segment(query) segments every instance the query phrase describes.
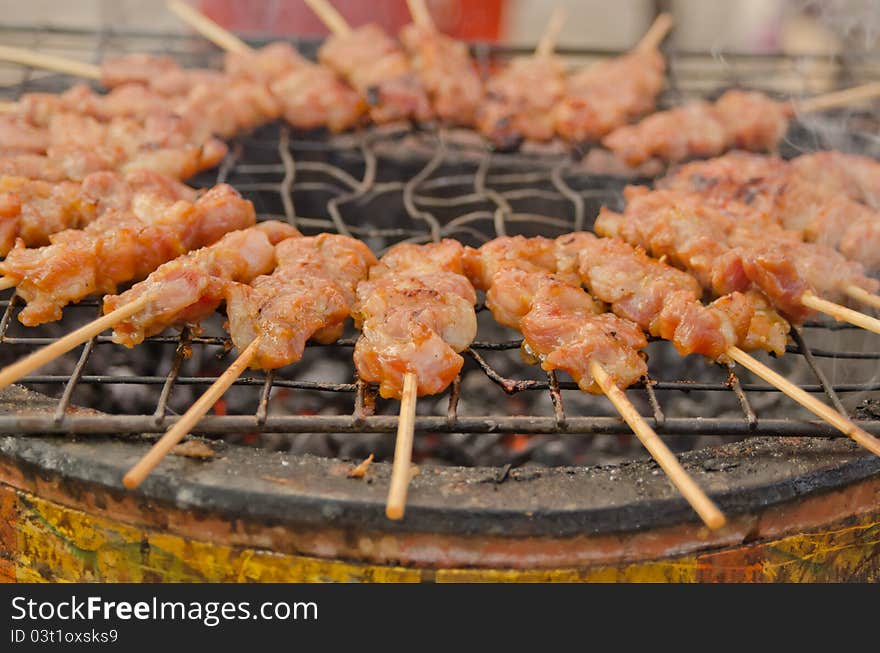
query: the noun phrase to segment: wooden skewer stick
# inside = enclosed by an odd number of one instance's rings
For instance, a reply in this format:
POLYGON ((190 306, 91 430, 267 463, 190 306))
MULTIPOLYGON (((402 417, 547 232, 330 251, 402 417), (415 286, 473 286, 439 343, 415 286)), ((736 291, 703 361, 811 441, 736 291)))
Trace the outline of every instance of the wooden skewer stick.
POLYGON ((424 29, 434 31, 436 27, 431 16, 426 4, 425 0, 407 0, 408 9, 416 25, 424 29))
POLYGON ((393 520, 400 520, 404 517, 406 500, 410 478, 410 472, 413 443, 415 414, 417 395, 417 376, 409 371, 405 374, 402 394, 398 427, 389 491, 386 506, 386 516, 393 520))
POLYGON ((880 334, 880 320, 872 317, 860 312, 821 298, 811 293, 807 293, 802 296, 801 301, 807 307, 833 317, 838 321, 847 322, 872 332, 880 334))
POLYGON ((551 56, 555 48, 558 37, 564 25, 567 15, 566 10, 561 7, 557 7, 551 16, 547 25, 535 50, 535 57, 544 58, 551 56))
POLYGON ((241 39, 198 11, 182 0, 168 0, 167 7, 170 11, 200 34, 225 51, 240 53, 250 52, 252 49, 241 39))
POLYGON ((805 408, 833 426, 862 446, 880 457, 880 441, 856 425, 848 418, 809 394, 750 355, 735 346, 727 350, 727 354, 730 358, 780 390, 805 408))
POLYGON ((800 114, 816 112, 832 108, 849 105, 880 96, 880 82, 875 82, 816 96, 804 100, 796 101, 792 103, 795 112, 800 114))
POLYGON ((669 477, 671 481, 710 529, 718 529, 725 524, 725 516, 684 469, 676 457, 639 413, 620 388, 615 385, 603 367, 595 361, 590 364, 590 372, 601 389, 655 460, 669 477))
POLYGON ((305 0, 306 3, 329 29, 335 36, 345 36, 351 32, 351 28, 342 16, 328 0, 305 0))
POLYGON ((14 113, 18 111, 18 103, 10 101, 0 101, 0 113, 14 113))
POLYGON ((0 370, 0 389, 4 388, 74 348, 140 311, 151 301, 152 297, 146 294, 77 329, 71 333, 48 345, 36 351, 22 359, 0 370))
POLYGON ((152 471, 181 440, 191 431, 202 417, 208 412, 251 362, 257 351, 260 341, 257 336, 230 366, 184 414, 123 477, 123 485, 128 489, 136 489, 152 471))
POLYGON ((8 277, 0 277, 0 290, 4 290, 10 288, 15 287, 16 283, 12 279, 8 277))
POLYGON ((98 80, 102 78, 101 69, 97 66, 64 58, 18 48, 0 45, 0 60, 16 63, 36 68, 45 69, 85 78, 98 80))
POLYGON ((844 287, 844 292, 850 297, 858 301, 868 305, 876 309, 880 309, 880 296, 871 293, 856 285, 851 284, 844 287))
POLYGON ((636 46, 634 50, 639 50, 656 49, 665 38, 672 27, 673 21, 671 14, 667 13, 661 13, 656 18, 648 30, 636 46))

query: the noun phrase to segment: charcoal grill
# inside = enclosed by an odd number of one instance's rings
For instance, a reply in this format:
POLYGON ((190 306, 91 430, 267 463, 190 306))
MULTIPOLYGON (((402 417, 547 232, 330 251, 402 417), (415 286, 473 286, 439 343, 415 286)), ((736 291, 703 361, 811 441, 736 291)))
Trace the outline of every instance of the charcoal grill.
MULTIPOLYGON (((206 416, 194 432, 211 437, 216 456, 208 462, 171 458, 135 494, 121 491, 121 474, 193 399, 222 370, 229 345, 217 318, 200 333, 156 336, 130 353, 101 335, 58 363, 21 381, 40 394, 14 388, 0 396, 0 468, 0 508, 14 527, 0 534, 7 557, 0 567, 11 578, 152 579, 308 579, 668 578, 878 578, 878 546, 871 536, 880 523, 880 461, 863 454, 831 428, 788 404, 772 387, 699 360, 682 362, 665 342, 649 345, 651 377, 627 392, 660 434, 684 449, 703 436, 729 437, 730 443, 683 453, 685 465, 732 519, 722 532, 708 535, 652 462, 643 459, 592 467, 452 468, 425 466, 414 481, 405 521, 392 524, 382 517, 389 470, 376 462, 364 482, 345 478, 350 465, 342 460, 243 447, 227 442, 273 434, 332 434, 339 439, 396 430, 395 405, 377 400, 374 389, 358 380, 351 362, 354 333, 331 346, 310 345, 303 363, 263 375, 249 371, 229 390, 226 413, 206 416), (772 565, 741 570, 742 560, 771 561, 778 550, 798 563, 771 574, 772 565), (835 557, 822 571, 811 568, 799 530, 814 534, 813 559, 835 557), (225 563, 206 567, 196 550, 224 551, 225 563), (97 546, 97 563, 70 552, 97 546), (88 529, 105 534, 105 544, 86 544, 88 529), (100 564, 100 552, 115 551, 112 564, 100 564), (320 375, 333 362, 332 380, 320 375)), ((255 203, 261 219, 285 219, 307 233, 333 231, 363 238, 377 253, 400 241, 425 242, 448 236, 475 245, 497 235, 556 235, 590 226, 601 204, 620 205, 622 186, 634 180, 585 153, 553 145, 495 154, 466 131, 385 126, 343 136, 294 132, 277 123, 235 140, 222 167, 191 182, 200 187, 228 181, 255 203)), ((584 397, 572 383, 517 362, 518 340, 492 326, 486 311, 480 311, 480 337, 466 353, 466 373, 442 396, 419 401, 418 434, 526 434, 573 438, 630 433, 601 398, 584 397), (508 412, 486 411, 486 405, 507 407, 508 412)), ((813 94, 878 78, 880 59, 862 55, 784 57, 669 51, 670 76, 662 104, 717 94, 736 84, 781 95, 813 94)), ((814 321, 793 333, 787 356, 770 364, 856 419, 869 433, 880 434, 880 422, 871 402, 879 388, 877 338, 845 325, 814 321)), ((67 53, 90 62, 130 51, 162 51, 189 65, 219 65, 219 54, 199 39, 165 34, 18 28, 0 28, 4 43, 67 53)), ((880 156, 874 113, 853 110, 811 118, 792 127, 782 153, 828 147, 880 156)), ((0 361, 9 362, 96 315, 97 299, 69 308, 61 324, 26 330, 14 319, 21 305, 9 291, 0 302, 0 361)), ((72 80, 0 64, 0 94, 8 100, 30 90, 61 90, 72 80)), ((520 50, 477 45, 473 51, 486 69, 520 50)), ((617 53, 571 49, 560 53, 580 62, 617 53)), ((296 43, 307 54, 318 45, 310 41, 296 43)))

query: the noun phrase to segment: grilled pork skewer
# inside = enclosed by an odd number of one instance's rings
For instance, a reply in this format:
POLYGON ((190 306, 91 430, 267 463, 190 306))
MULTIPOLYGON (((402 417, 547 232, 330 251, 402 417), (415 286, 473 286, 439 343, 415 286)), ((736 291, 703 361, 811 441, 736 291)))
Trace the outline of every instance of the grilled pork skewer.
MULTIPOLYGON (((55 181, 66 180, 80 181, 93 172, 115 170, 126 172, 142 169, 153 170, 178 179, 186 179, 203 170, 216 166, 227 153, 227 146, 223 142, 209 136, 194 136, 187 122, 171 115, 154 115, 143 123, 127 118, 120 118, 104 123, 85 115, 64 112, 53 114, 46 128, 27 127, 45 136, 39 147, 11 147, 0 151, 0 174, 55 181)), ((24 123, 20 120, 9 121, 0 117, 0 133, 19 130, 24 123)))
POLYGON ((193 121, 202 131, 228 137, 239 131, 247 131, 282 115, 294 127, 305 129, 325 127, 335 132, 356 126, 365 112, 365 105, 359 94, 344 83, 327 67, 312 63, 297 53, 289 44, 278 42, 255 51, 202 15, 186 6, 185 20, 216 43, 218 30, 242 45, 237 49, 230 49, 226 40, 220 41, 227 50, 225 72, 203 69, 183 69, 170 59, 137 54, 106 62, 107 73, 103 79, 110 92, 98 95, 85 85, 78 85, 61 94, 37 93, 27 94, 3 112, 40 126, 46 124, 52 113, 63 112, 81 113, 105 121, 117 118, 145 119, 159 113, 173 114, 193 121), (193 14, 199 17, 199 22, 190 23, 193 14))
POLYGON ((799 324, 813 311, 820 311, 880 334, 880 321, 816 296, 818 292, 831 292, 837 287, 856 285, 870 292, 877 289, 877 282, 865 276, 857 263, 838 269, 828 269, 828 278, 810 266, 810 261, 820 263, 827 260, 821 252, 807 251, 806 244, 792 241, 777 242, 760 240, 762 230, 739 225, 746 219, 725 214, 693 195, 668 190, 652 191, 637 187, 628 187, 625 192, 628 202, 624 214, 618 214, 603 208, 594 226, 597 233, 607 236, 616 236, 658 257, 665 256, 675 265, 689 271, 707 288, 721 296, 733 291, 760 290, 781 314, 799 324), (811 255, 809 262, 801 257, 811 255))
POLYGON ((489 80, 486 85, 485 98, 476 113, 476 128, 498 149, 510 149, 519 145, 524 140, 543 142, 552 139, 555 133, 554 110, 565 94, 565 70, 562 60, 552 55, 556 39, 565 19, 565 12, 558 8, 552 15, 534 55, 514 58, 507 67, 489 80))
POLYGON ((32 326, 60 319, 63 307, 98 292, 114 292, 119 284, 144 278, 161 264, 189 251, 215 242, 229 231, 250 226, 255 223, 254 207, 228 185, 220 184, 192 202, 180 200, 170 205, 159 196, 146 196, 148 201, 133 204, 130 210, 111 209, 81 230, 68 229, 52 235, 48 246, 36 248, 15 247, 0 264, 0 271, 17 289, 17 293, 28 303, 18 316, 24 325, 32 326))
POLYGON ((442 34, 433 22, 424 0, 406 0, 414 22, 406 26, 400 31, 400 40, 409 55, 412 66, 430 100, 433 111, 440 120, 457 125, 472 125, 478 108, 483 100, 483 83, 465 44, 442 34))
MULTIPOLYGON (((176 259, 155 269, 145 281, 138 284, 122 295, 105 297, 105 315, 0 371, 0 389, 8 385, 109 328, 115 328, 114 341, 131 346, 142 341, 145 336, 176 324, 196 321, 216 307, 218 294, 228 279, 246 279, 263 271, 267 265, 271 270, 273 252, 271 244, 283 238, 299 234, 295 229, 274 221, 249 228, 254 222, 253 206, 234 195, 224 203, 224 196, 230 195, 228 188, 216 187, 208 195, 215 195, 210 200, 215 206, 191 207, 187 210, 183 202, 175 204, 165 217, 172 220, 179 215, 201 216, 190 227, 203 233, 203 241, 214 244, 176 259)), ((117 242, 123 242, 134 234, 117 233, 117 242)), ((72 276, 79 271, 75 268, 66 272, 72 276)))
POLYGON ((591 234, 580 233, 561 237, 557 241, 562 259, 570 269, 576 267, 582 281, 596 297, 609 303, 615 314, 636 320, 640 327, 651 333, 672 341, 681 354, 697 353, 722 362, 733 360, 774 385, 803 406, 831 424, 876 455, 880 455, 880 441, 858 427, 847 418, 784 379, 745 352, 738 346, 768 349, 769 341, 755 337, 756 316, 759 331, 765 321, 760 315, 761 306, 750 303, 750 297, 736 292, 717 300, 708 306, 703 306, 698 300, 699 285, 695 279, 664 263, 648 258, 642 250, 633 247, 618 239, 601 239, 591 234))
POLYGON ((548 371, 560 369, 569 373, 583 391, 607 396, 678 489, 710 528, 720 528, 724 523, 724 516, 681 466, 675 457, 628 401, 622 390, 647 374, 647 366, 638 352, 648 344, 642 331, 630 321, 605 312, 604 307, 581 288, 579 282, 551 273, 556 267, 556 243, 543 238, 497 238, 476 250, 468 248, 466 262, 468 274, 478 288, 486 290, 486 304, 498 322, 522 332, 525 356, 540 361, 542 368, 548 371))
POLYGON ((354 362, 361 380, 379 383, 379 392, 383 397, 401 399, 401 411, 386 512, 389 519, 401 519, 404 515, 407 490, 409 482, 416 396, 441 393, 458 375, 464 363, 459 353, 467 348, 476 336, 475 290, 464 275, 463 246, 453 239, 425 245, 400 244, 390 249, 370 271, 369 279, 360 283, 357 289, 357 301, 353 311, 356 324, 362 331, 355 347, 354 362))
POLYGON ((145 296, 149 298, 149 302, 144 309, 113 326, 113 341, 131 348, 148 337, 160 333, 170 327, 197 325, 201 320, 214 312, 225 299, 231 283, 248 284, 261 275, 270 273, 277 265, 277 247, 283 240, 296 238, 301 235, 295 228, 277 221, 266 221, 245 229, 229 232, 215 243, 176 258, 160 266, 146 278, 119 295, 104 296, 104 314, 110 313, 145 296))
POLYGON ((314 237, 287 238, 275 246, 277 265, 271 275, 259 276, 249 285, 227 282, 225 292, 230 335, 241 353, 234 363, 123 478, 124 485, 130 489, 137 487, 174 446, 189 432, 247 366, 259 369, 275 369, 299 361, 308 339, 331 343, 338 339, 355 299, 355 287, 377 260, 364 244, 349 237, 331 234, 322 234, 314 237))
POLYGON ((27 247, 47 246, 53 234, 68 229, 81 229, 111 209, 124 211, 131 210, 134 205, 147 203, 172 205, 177 200, 196 201, 197 191, 159 173, 146 170, 138 170, 124 175, 113 172, 100 172, 89 175, 81 184, 65 181, 54 183, 22 177, 0 176, 0 255, 6 256, 18 239, 27 247))
POLYGON ((690 158, 707 158, 735 148, 756 151, 774 150, 785 135, 791 118, 796 114, 848 104, 880 95, 880 84, 875 83, 852 88, 842 92, 796 102, 778 102, 758 92, 733 90, 725 93, 716 102, 696 101, 665 111, 652 114, 638 123, 618 128, 603 138, 601 143, 628 165, 639 166, 652 158, 668 163, 674 163, 690 158))
MULTIPOLYGON (((816 168, 835 156, 805 155, 790 162, 775 157, 739 152, 732 152, 714 159, 688 163, 658 182, 658 188, 695 193, 711 204, 725 210, 736 210, 737 214, 752 213, 751 222, 761 222, 775 230, 775 237, 807 241, 836 249, 845 257, 859 262, 872 271, 880 270, 880 251, 876 246, 880 231, 880 213, 849 196, 858 193, 843 177, 847 173, 840 170, 842 162, 836 167, 828 166, 828 175, 816 168)), ((854 170, 872 170, 864 163, 853 159, 854 170)), ((834 254, 828 258, 828 264, 837 263, 841 256, 834 254)), ((874 169, 880 168, 875 161, 874 169)))
POLYGON ((799 175, 813 183, 818 183, 843 194, 874 209, 880 209, 880 163, 871 157, 834 151, 820 151, 809 154, 802 154, 791 161, 790 165, 799 175))
POLYGON ((374 123, 381 124, 402 120, 428 121, 432 116, 430 103, 403 50, 378 25, 370 24, 352 29, 327 0, 306 0, 306 4, 320 17, 333 33, 322 45, 318 53, 319 62, 334 70, 350 84, 368 104, 370 117, 374 123))
POLYGON ((660 14, 638 45, 629 54, 605 60, 569 75, 566 81, 565 95, 555 109, 555 131, 561 137, 570 142, 594 141, 643 114, 652 112, 655 108, 655 100, 664 83, 665 62, 658 48, 673 23, 669 14, 660 14))
POLYGON ((226 51, 225 72, 229 77, 246 79, 266 85, 280 104, 280 112, 287 122, 297 128, 306 130, 324 127, 335 133, 357 126, 361 122, 367 106, 358 93, 346 84, 329 67, 309 61, 287 43, 281 42, 272 43, 258 50, 253 49, 235 36, 185 3, 174 0, 167 5, 171 11, 201 34, 226 51))
POLYGON ((703 288, 694 277, 683 271, 649 257, 645 253, 618 239, 600 238, 591 233, 579 232, 556 238, 557 272, 582 282, 594 297, 609 304, 614 313, 637 324, 645 333, 670 341, 681 355, 700 354, 712 360, 727 361, 727 350, 735 345, 746 351, 763 350, 780 355, 785 353, 789 323, 774 310, 760 293, 734 291, 705 306, 701 302, 703 288))

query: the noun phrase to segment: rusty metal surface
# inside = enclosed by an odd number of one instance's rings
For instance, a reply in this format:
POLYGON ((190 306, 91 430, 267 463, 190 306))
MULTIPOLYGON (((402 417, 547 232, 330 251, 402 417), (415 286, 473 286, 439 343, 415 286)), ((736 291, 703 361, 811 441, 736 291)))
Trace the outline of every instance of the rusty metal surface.
POLYGON ((135 509, 123 512, 95 494, 55 497, 46 483, 18 483, 39 488, 42 497, 0 482, 0 582, 92 581, 113 582, 302 582, 487 582, 597 582, 781 582, 880 581, 880 511, 875 507, 880 485, 875 479, 805 500, 792 506, 768 509, 757 515, 736 517, 722 532, 710 534, 685 528, 663 529, 645 534, 560 539, 484 537, 461 538, 398 536, 363 533, 347 537, 329 528, 315 536, 286 530, 287 539, 280 538, 278 528, 267 531, 237 522, 238 537, 224 537, 222 525, 230 526, 205 515, 164 511, 164 520, 135 509))
MULTIPOLYGON (((531 535, 561 537, 656 529, 680 523, 696 523, 696 518, 653 461, 645 460, 610 466, 514 469, 503 478, 495 468, 425 467, 412 483, 405 521, 392 523, 383 516, 390 464, 373 464, 365 481, 346 477, 351 462, 213 443, 218 452, 212 459, 196 461, 181 457, 169 457, 133 496, 170 507, 200 511, 263 524, 317 528, 328 526, 374 532, 420 532, 457 535, 489 534, 515 537, 531 535)), ((880 472, 880 459, 865 454, 845 439, 753 438, 746 441, 680 455, 685 468, 729 516, 745 514, 846 485, 880 472)), ((74 491, 97 486, 114 493, 124 493, 119 482, 125 470, 144 454, 152 440, 142 437, 7 437, 0 438, 0 459, 25 476, 58 476, 74 491)), ((16 387, 0 395, 0 408, 25 403, 31 411, 51 410, 54 402, 16 387)))

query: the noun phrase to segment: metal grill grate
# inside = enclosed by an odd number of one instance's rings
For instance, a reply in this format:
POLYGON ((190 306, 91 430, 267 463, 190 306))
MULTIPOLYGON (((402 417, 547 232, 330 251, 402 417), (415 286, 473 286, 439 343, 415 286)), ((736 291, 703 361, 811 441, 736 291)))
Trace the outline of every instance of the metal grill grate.
MULTIPOLYGON (((491 153, 469 132, 385 127, 337 137, 295 133, 273 124, 234 142, 229 156, 215 174, 201 176, 191 182, 202 187, 226 180, 254 202, 262 219, 285 219, 307 233, 334 231, 362 238, 377 252, 400 241, 423 242, 449 236, 476 245, 497 235, 556 235, 590 226, 602 203, 619 204, 626 179, 598 173, 577 154, 553 146, 514 153, 491 153)), ((164 366, 151 374, 114 373, 106 364, 110 347, 116 358, 129 355, 103 335, 67 357, 66 373, 42 373, 23 380, 59 396, 54 415, 0 414, 0 432, 121 433, 160 432, 174 419, 169 401, 184 386, 206 386, 216 378, 215 373, 185 374, 190 355, 229 351, 223 332, 196 334, 186 331, 150 338, 146 344, 164 366), (73 410, 80 388, 136 386, 152 408, 137 414, 97 414, 73 410)), ((766 401, 776 390, 700 360, 681 363, 669 344, 659 342, 650 344, 652 378, 628 390, 631 397, 651 415, 657 432, 687 436, 726 435, 835 436, 834 430, 776 402, 766 401), (735 410, 695 417, 667 410, 680 393, 724 395, 735 410)), ((481 311, 480 338, 466 353, 467 371, 480 370, 484 385, 502 397, 543 395, 545 409, 486 415, 461 412, 461 378, 415 422, 419 431, 473 433, 627 433, 624 423, 609 414, 601 399, 582 398, 574 384, 514 362, 519 342, 491 325, 486 311, 481 311)), ((373 389, 356 379, 351 359, 354 334, 331 346, 310 345, 307 355, 348 365, 350 383, 306 379, 297 364, 269 374, 246 373, 235 385, 258 393, 248 414, 206 416, 197 431, 212 433, 283 432, 390 432, 396 429, 396 416, 382 414, 373 389), (317 414, 277 414, 271 395, 282 390, 317 394, 317 414)), ((671 52, 667 103, 741 84, 779 93, 817 92, 877 77, 879 61, 853 58, 718 56, 671 52)), ((824 394, 834 406, 843 411, 880 390, 875 372, 880 353, 876 338, 844 325, 812 323, 793 333, 788 356, 773 365, 782 368, 808 392, 824 394)), ((188 65, 217 65, 217 54, 198 39, 167 35, 0 29, 5 41, 94 61, 126 51, 168 51, 188 65)), ((829 146, 878 154, 869 130, 876 122, 871 114, 853 112, 794 126, 783 149, 789 151, 829 146)), ((60 332, 57 325, 26 330, 14 319, 21 302, 6 292, 0 324, 0 356, 11 359, 54 340, 60 332)), ((0 67, 0 94, 11 98, 30 90, 60 90, 72 81, 13 66, 0 67)), ((62 330, 97 313, 99 304, 96 299, 68 309, 62 330)), ((484 66, 513 51, 474 46, 484 66)), ((869 432, 880 433, 880 421, 864 420, 862 424, 869 432)), ((599 53, 570 51, 563 53, 583 61, 599 53)), ((308 53, 316 44, 304 43, 301 48, 308 53)))

